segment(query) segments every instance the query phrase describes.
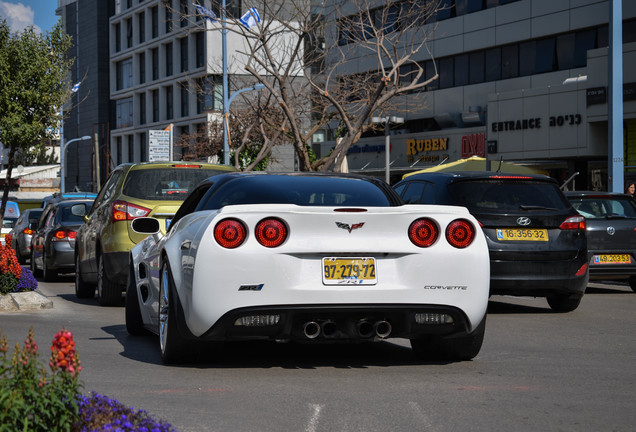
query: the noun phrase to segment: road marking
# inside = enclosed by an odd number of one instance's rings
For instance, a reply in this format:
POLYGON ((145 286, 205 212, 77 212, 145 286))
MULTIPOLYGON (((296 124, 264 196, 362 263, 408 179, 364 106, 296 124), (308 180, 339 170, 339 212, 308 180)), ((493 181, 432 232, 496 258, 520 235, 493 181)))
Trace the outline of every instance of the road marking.
POLYGON ((319 421, 321 410, 323 409, 324 405, 316 404, 311 404, 310 406, 313 412, 306 428, 305 427, 305 432, 316 432, 319 421))

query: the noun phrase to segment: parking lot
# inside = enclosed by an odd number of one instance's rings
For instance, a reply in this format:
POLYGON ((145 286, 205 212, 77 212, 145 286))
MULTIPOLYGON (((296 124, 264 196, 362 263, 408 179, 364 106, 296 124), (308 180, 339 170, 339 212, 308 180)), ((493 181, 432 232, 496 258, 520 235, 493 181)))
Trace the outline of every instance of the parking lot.
POLYGON ((208 362, 204 353, 187 365, 176 367, 162 365, 154 336, 132 338, 126 333, 123 307, 100 308, 95 300, 76 300, 71 276, 54 283, 39 282, 41 291, 55 302, 52 310, 0 313, 0 328, 12 344, 22 342, 32 324, 44 362, 53 334, 63 326, 74 333, 83 369, 81 376, 85 392, 96 391, 169 421, 179 432, 220 431, 435 431, 458 430, 484 431, 503 430, 528 431, 633 431, 636 418, 633 401, 636 378, 633 362, 636 357, 636 342, 632 330, 636 324, 636 296, 627 285, 591 283, 578 310, 565 314, 553 313, 544 299, 491 297, 485 341, 481 352, 473 361, 454 363, 420 363, 413 356, 406 340, 394 339, 379 344, 363 345, 300 346, 291 344, 247 343, 230 345, 218 362, 208 362))

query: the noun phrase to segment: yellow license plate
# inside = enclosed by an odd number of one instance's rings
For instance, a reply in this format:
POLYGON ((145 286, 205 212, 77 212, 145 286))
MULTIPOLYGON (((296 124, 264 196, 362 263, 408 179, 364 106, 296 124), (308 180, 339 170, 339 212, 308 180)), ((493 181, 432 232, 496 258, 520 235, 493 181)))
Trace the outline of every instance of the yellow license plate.
POLYGON ((497 240, 504 241, 548 241, 548 233, 546 229, 496 229, 497 240))
POLYGON ((377 283, 377 276, 375 258, 369 257, 344 258, 334 257, 326 257, 322 259, 323 275, 323 283, 327 285, 372 285, 377 283))
POLYGON ((632 263, 630 254, 602 254, 600 255, 594 255, 592 259, 593 264, 628 264, 632 263))

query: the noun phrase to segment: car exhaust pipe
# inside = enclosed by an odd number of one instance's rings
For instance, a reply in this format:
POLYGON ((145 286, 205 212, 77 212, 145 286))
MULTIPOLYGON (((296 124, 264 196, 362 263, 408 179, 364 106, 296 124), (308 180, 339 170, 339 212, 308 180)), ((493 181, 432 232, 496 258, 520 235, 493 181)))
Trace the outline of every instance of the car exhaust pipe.
POLYGON ((321 326, 321 330, 324 337, 332 337, 336 334, 337 330, 336 322, 332 321, 328 321, 330 320, 323 322, 321 326))
POLYGON ((374 326, 376 336, 380 338, 386 338, 391 334, 392 328, 391 324, 387 321, 386 320, 382 320, 377 322, 376 322, 374 326))
POLYGON ((303 332, 305 336, 309 339, 314 339, 318 337, 320 333, 321 329, 320 325, 317 322, 313 321, 308 321, 310 322, 306 322, 303 326, 303 332))
POLYGON ((357 323, 357 331, 359 336, 363 338, 368 338, 372 336, 374 331, 374 327, 373 326, 370 322, 365 320, 362 320, 357 323))

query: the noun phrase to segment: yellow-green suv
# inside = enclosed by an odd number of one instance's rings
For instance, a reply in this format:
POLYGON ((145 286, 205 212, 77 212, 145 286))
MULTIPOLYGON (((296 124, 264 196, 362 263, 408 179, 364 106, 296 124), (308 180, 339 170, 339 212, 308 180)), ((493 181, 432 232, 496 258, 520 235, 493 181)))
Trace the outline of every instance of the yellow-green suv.
POLYGON ((128 281, 129 259, 129 250, 146 236, 134 232, 131 228, 131 221, 138 217, 152 216, 160 220, 162 232, 165 232, 172 218, 190 191, 199 183, 208 177, 230 171, 235 171, 234 167, 202 163, 174 162, 147 162, 149 163, 125 164, 119 165, 111 174, 95 199, 90 213, 84 217, 85 222, 78 230, 75 249, 75 291, 78 298, 93 298, 97 287, 100 306, 119 306, 128 281))

